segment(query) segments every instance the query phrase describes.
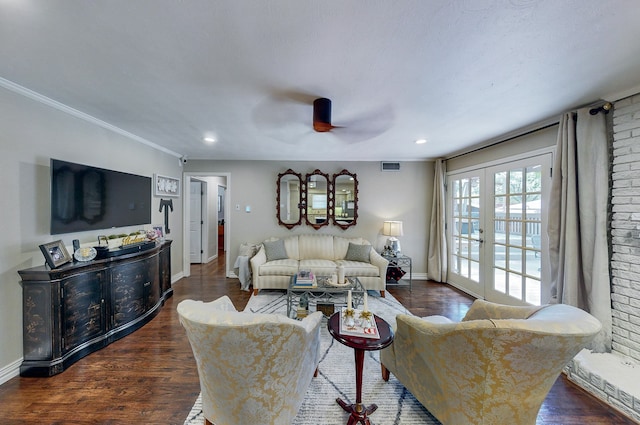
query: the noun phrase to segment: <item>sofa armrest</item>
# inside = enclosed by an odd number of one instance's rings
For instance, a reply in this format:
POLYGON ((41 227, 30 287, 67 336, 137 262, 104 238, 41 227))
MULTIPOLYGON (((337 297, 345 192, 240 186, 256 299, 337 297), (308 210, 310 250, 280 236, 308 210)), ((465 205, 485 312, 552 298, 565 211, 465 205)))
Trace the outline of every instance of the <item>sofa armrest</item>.
POLYGON ((259 276, 259 267, 267 261, 266 254, 264 247, 264 245, 261 245, 259 250, 250 260, 252 272, 253 276, 259 276))
POLYGON ((378 267, 381 278, 386 280, 386 276, 387 268, 389 262, 376 251, 372 248, 370 251, 370 263, 378 267))

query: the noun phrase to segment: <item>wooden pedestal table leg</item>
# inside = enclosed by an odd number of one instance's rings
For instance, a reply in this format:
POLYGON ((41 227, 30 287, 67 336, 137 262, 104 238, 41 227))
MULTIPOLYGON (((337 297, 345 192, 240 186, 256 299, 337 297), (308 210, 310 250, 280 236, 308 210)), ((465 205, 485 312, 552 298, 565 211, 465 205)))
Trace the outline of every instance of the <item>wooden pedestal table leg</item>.
POLYGON ((362 385, 364 357, 365 351, 354 347, 356 375, 356 404, 348 404, 343 400, 339 398, 336 399, 337 403, 347 412, 351 414, 350 415, 347 425, 354 425, 359 423, 365 425, 372 425, 368 417, 368 416, 377 410, 378 406, 375 404, 365 407, 362 403, 362 385))

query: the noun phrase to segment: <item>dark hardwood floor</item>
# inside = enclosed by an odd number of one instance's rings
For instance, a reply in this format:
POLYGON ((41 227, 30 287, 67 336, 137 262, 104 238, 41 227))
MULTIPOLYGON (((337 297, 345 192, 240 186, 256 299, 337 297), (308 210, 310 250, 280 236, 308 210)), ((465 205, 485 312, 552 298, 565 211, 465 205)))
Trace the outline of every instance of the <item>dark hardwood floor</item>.
MULTIPOLYGON (((175 307, 181 300, 189 298, 209 301, 226 294, 232 299, 237 309, 242 310, 250 297, 250 293, 241 291, 238 280, 224 278, 224 255, 204 266, 192 266, 190 277, 182 279, 174 284, 174 294, 154 319, 136 332, 82 359, 60 374, 49 378, 27 378, 17 377, 0 386, 0 425, 28 423, 61 424, 182 424, 199 393, 198 377, 191 350, 184 331, 179 323, 175 307)), ((538 424, 634 424, 561 376, 546 399, 538 417, 538 424)), ((414 281, 413 293, 405 288, 390 288, 389 292, 418 316, 441 314, 456 320, 462 318, 471 302, 470 297, 448 286, 425 281, 414 281)))

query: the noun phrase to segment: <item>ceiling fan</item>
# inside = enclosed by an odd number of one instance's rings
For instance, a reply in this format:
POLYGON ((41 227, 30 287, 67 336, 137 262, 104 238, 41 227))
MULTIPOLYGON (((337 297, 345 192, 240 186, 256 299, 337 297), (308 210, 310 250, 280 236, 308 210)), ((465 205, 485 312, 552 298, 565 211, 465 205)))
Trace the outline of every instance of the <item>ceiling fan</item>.
MULTIPOLYGON (((289 144, 303 144, 306 137, 312 137, 312 133, 329 133, 333 135, 333 139, 346 143, 358 143, 380 135, 386 131, 392 126, 394 119, 394 110, 387 104, 380 104, 372 106, 365 106, 365 110, 340 115, 340 125, 333 125, 332 120, 332 101, 328 98, 296 91, 283 91, 274 93, 254 108, 253 117, 257 127, 273 138, 289 144), (309 106, 312 106, 312 130, 304 122, 308 120, 309 106)), ((354 105, 350 104, 347 109, 352 110, 354 105)))
POLYGON ((337 127, 331 124, 331 100, 327 98, 318 98, 313 101, 313 127, 316 132, 327 132, 337 127))

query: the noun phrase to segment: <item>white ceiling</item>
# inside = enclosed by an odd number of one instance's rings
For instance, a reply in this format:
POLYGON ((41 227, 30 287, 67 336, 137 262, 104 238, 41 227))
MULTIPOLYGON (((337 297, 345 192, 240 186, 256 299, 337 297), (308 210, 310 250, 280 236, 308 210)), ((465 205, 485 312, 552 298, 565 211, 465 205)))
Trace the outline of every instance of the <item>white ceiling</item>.
POLYGON ((420 160, 450 155, 558 116, 561 112, 602 99, 611 100, 640 91, 640 3, 636 0, 397 0, 393 1, 371 0, 183 0, 0 0, 0 84, 11 89, 25 88, 190 159, 347 160, 420 160), (333 103, 333 124, 341 127, 327 134, 312 131, 312 100, 317 97, 329 97, 333 103), (218 141, 207 145, 201 139, 209 133, 218 141), (415 139, 426 138, 429 143, 416 146, 415 139))

